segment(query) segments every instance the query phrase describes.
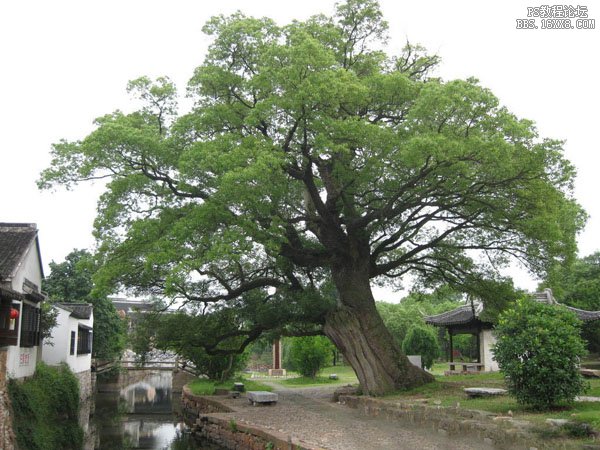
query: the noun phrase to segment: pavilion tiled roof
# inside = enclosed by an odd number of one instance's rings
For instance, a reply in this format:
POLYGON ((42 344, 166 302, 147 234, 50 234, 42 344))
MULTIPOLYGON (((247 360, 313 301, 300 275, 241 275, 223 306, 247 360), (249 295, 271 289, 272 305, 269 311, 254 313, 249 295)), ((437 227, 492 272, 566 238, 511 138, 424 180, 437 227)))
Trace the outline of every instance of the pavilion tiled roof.
POLYGON ((573 312, 577 315, 578 319, 584 322, 594 321, 595 320, 599 320, 600 318, 600 311, 588 311, 576 308, 570 306, 562 305, 565 306, 569 310, 573 312))
POLYGON ((425 323, 437 326, 447 326, 467 324, 476 318, 476 314, 473 314, 473 309, 469 304, 437 315, 425 317, 425 323))
POLYGON ((37 233, 37 229, 35 224, 21 223, 0 223, 0 280, 4 280, 11 277, 22 260, 23 256, 31 244, 36 239, 37 233))
POLYGON ((93 310, 93 306, 91 304, 83 303, 66 303, 62 302, 60 303, 56 303, 57 305, 66 310, 71 312, 71 316, 80 319, 89 319, 93 310))
MULTIPOLYGON (((425 323, 440 327, 447 326, 464 325, 478 318, 481 311, 481 307, 475 308, 475 315, 473 309, 469 304, 440 314, 425 317, 425 323)), ((562 305, 567 309, 575 313, 579 320, 586 322, 600 319, 600 311, 587 311, 558 303, 554 297, 550 288, 532 295, 536 301, 554 305, 562 305)))

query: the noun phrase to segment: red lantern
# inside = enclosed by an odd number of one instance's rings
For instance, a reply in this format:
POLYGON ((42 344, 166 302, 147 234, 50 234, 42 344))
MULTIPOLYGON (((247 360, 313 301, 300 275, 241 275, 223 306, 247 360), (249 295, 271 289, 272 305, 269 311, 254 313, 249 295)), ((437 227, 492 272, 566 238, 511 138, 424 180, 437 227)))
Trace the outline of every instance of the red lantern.
POLYGON ((17 309, 13 308, 11 308, 10 311, 10 319, 12 320, 17 319, 19 315, 19 311, 17 309))

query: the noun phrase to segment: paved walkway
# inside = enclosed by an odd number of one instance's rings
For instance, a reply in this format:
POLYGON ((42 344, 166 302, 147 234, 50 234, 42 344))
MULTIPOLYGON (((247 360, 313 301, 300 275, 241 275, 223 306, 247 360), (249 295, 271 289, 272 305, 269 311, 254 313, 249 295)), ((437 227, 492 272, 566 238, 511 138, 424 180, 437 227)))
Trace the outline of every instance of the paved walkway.
POLYGON ((272 386, 279 395, 278 404, 270 406, 251 406, 245 398, 229 399, 225 401, 237 411, 232 414, 236 421, 256 425, 283 433, 305 443, 331 450, 389 450, 404 449, 433 450, 437 449, 452 450, 485 450, 495 448, 479 440, 459 439, 441 435, 436 430, 419 428, 400 422, 368 417, 353 409, 330 401, 334 387, 286 389, 273 382, 272 386))

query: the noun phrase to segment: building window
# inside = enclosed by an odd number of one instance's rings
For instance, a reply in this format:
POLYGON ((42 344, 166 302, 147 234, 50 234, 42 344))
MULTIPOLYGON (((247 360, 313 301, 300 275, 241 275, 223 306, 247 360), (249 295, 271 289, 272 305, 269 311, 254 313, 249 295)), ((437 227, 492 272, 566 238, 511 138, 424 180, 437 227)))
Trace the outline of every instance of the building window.
POLYGON ((70 355, 74 355, 75 353, 76 336, 76 332, 75 331, 71 331, 70 350, 70 355))
POLYGON ((0 298, 0 346, 17 345, 18 340, 20 305, 17 303, 13 303, 11 299, 5 298, 0 298))
POLYGON ((78 329, 77 346, 77 353, 78 355, 91 353, 92 347, 92 332, 89 327, 85 327, 80 325, 78 329))
POLYGON ((20 347, 29 347, 38 346, 40 342, 40 333, 39 329, 40 321, 40 309, 23 302, 22 308, 21 335, 20 347))

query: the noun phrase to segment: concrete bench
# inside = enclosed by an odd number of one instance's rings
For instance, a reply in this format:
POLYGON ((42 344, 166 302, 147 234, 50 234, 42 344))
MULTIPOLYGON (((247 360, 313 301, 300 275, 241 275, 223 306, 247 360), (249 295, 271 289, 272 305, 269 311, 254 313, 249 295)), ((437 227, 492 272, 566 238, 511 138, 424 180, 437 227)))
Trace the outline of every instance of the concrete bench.
POLYGON ((275 404, 278 400, 278 394, 266 391, 247 391, 247 397, 249 401, 252 405, 263 404, 275 404))
POLYGON ((464 391, 468 396, 472 398, 483 397, 498 396, 507 394, 507 390, 498 388, 485 388, 481 387, 481 388, 476 387, 474 388, 465 388, 464 391))

